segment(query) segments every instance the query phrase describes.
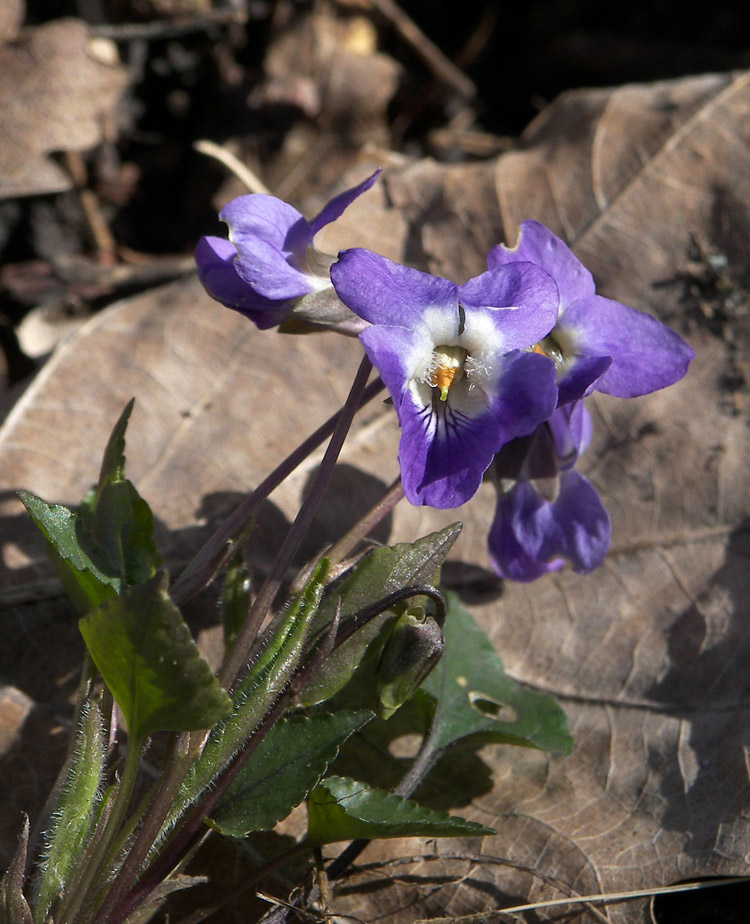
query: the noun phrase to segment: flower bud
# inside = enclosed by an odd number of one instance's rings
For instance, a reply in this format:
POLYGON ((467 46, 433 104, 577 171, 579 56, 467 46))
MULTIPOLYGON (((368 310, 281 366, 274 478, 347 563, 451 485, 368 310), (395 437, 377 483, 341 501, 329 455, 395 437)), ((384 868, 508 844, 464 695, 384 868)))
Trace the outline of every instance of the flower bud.
POLYGON ((397 621, 382 651, 376 673, 378 695, 381 706, 380 712, 383 718, 388 718, 400 708, 415 692, 440 658, 444 648, 444 640, 441 628, 432 616, 427 614, 423 606, 415 605, 407 608, 397 621))

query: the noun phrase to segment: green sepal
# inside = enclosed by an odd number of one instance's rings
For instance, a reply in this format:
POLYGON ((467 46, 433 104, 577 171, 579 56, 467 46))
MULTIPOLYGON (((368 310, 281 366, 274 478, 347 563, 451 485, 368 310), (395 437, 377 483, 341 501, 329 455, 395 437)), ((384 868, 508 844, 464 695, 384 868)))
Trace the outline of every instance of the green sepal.
POLYGON ((319 784, 308 798, 308 829, 307 840, 310 844, 319 845, 345 840, 387 838, 411 836, 434 837, 495 835, 494 829, 444 812, 429 809, 412 800, 381 790, 374 789, 361 782, 345 777, 331 777, 319 784))
POLYGON ((313 716, 295 715, 281 720, 274 725, 252 755, 251 759, 227 793, 208 824, 220 833, 236 837, 243 837, 253 832, 269 830, 302 802, 323 776, 345 740, 372 718, 372 712, 361 710, 318 714, 313 716))
POLYGON ((448 612, 444 628, 445 652, 432 673, 428 676, 421 689, 431 696, 434 704, 433 729, 430 738, 433 750, 439 752, 462 740, 475 738, 477 743, 499 743, 521 745, 564 754, 571 753, 573 742, 568 732, 566 715, 552 696, 528 689, 506 675, 502 662, 490 641, 454 593, 447 592, 448 612))
POLYGON ((103 719, 97 702, 90 700, 83 705, 80 723, 76 731, 68 772, 57 804, 52 814, 49 828, 44 835, 43 857, 38 874, 33 916, 38 924, 46 920, 48 910, 67 884, 88 841, 98 802, 104 773, 106 745, 103 719))
POLYGON ((184 731, 211 727, 227 715, 231 708, 231 700, 200 655, 180 612, 167 593, 168 575, 161 571, 155 577, 126 591, 118 597, 106 602, 80 620, 79 626, 93 660, 124 714, 132 742, 139 743, 157 730, 184 731))
MULTIPOLYGON (((377 548, 364 557, 340 584, 331 588, 321 606, 313 627, 313 632, 329 624, 332 619, 339 599, 344 617, 373 604, 397 590, 416 584, 433 583, 441 565, 457 538, 462 527, 458 522, 413 542, 377 548)), ((324 663, 299 697, 300 702, 308 707, 329 699, 341 690, 350 680, 366 654, 371 653, 373 642, 388 623, 394 620, 394 611, 388 611, 372 620, 337 649, 324 663)))
POLYGON ((200 757, 192 766, 176 798, 171 817, 177 817, 218 775, 247 740, 263 719, 266 713, 296 671, 307 639, 309 626, 317 611, 329 565, 325 558, 319 564, 305 588, 291 603, 280 619, 277 627, 235 691, 231 713, 213 728, 200 757))

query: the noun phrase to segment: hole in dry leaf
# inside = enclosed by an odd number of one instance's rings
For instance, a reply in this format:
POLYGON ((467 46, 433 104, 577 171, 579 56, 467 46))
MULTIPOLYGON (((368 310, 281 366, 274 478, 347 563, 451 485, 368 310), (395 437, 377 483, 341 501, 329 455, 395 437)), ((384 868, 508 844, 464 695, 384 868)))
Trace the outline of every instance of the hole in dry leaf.
POLYGON ((485 694, 478 691, 471 691, 469 694, 469 699, 472 706, 483 715, 504 722, 511 723, 516 721, 518 717, 515 709, 508 705, 500 702, 485 694))
MULTIPOLYGON (((723 885, 717 884, 708 888, 654 896, 651 905, 652 918, 658 924, 747 924, 750 905, 750 879, 746 882, 723 885)), ((709 885, 717 880, 707 877, 704 881, 709 885)))
POLYGON ((421 735, 413 733, 398 736, 391 741, 388 746, 389 750, 393 757, 400 759, 413 758, 417 755, 422 739, 421 735))

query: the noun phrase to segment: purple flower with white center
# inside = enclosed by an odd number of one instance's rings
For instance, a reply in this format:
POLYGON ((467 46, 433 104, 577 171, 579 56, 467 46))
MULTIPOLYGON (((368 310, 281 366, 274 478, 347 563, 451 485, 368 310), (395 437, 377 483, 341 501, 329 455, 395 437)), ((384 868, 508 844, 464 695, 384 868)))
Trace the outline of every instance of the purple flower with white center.
POLYGON ((380 169, 359 185, 335 196, 310 223, 291 205, 271 195, 249 194, 234 199, 223 208, 218 217, 229 226, 229 240, 208 235, 199 241, 195 254, 200 279, 208 294, 226 306, 245 314, 262 330, 277 325, 292 317, 316 326, 334 328, 345 333, 358 333, 364 325, 338 301, 331 284, 329 270, 336 257, 319 252, 313 245, 313 238, 319 230, 339 217, 353 201, 372 186, 380 173, 380 169))
POLYGON ((585 451, 591 437, 591 420, 581 401, 558 407, 548 421, 540 425, 531 436, 516 440, 504 447, 495 459, 493 473, 498 483, 499 495, 497 509, 488 540, 490 558, 494 568, 501 577, 523 582, 533 581, 545 573, 558 570, 568 561, 577 573, 589 573, 601 564, 609 548, 611 536, 611 520, 596 491, 588 480, 574 469, 578 457, 585 451))
POLYGON ((487 259, 490 269, 529 260, 545 270, 555 279, 560 294, 559 316, 553 330, 537 347, 555 360, 558 367, 560 405, 574 401, 595 390, 619 397, 635 397, 669 386, 684 376, 695 354, 691 347, 678 335, 652 316, 596 294, 593 277, 562 240, 537 221, 524 221, 518 243, 512 250, 500 245, 492 249, 487 259))
POLYGON ((412 504, 448 508, 463 504, 474 495, 495 454, 507 441, 530 432, 553 412, 557 399, 554 362, 527 350, 550 330, 557 316, 558 294, 551 276, 530 263, 519 263, 482 274, 462 285, 400 265, 364 249, 343 251, 331 269, 331 278, 341 301, 370 325, 358 336, 392 396, 402 430, 399 453, 404 493, 412 504))

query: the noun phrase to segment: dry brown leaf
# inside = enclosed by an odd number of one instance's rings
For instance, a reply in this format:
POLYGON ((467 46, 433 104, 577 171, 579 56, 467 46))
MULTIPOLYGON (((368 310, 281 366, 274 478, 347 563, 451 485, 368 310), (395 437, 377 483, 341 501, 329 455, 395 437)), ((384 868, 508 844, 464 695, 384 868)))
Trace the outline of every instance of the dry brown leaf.
MULTIPOLYGON (((367 870, 336 903, 336 912, 408 922, 421 915, 466 913, 545 896, 656 886, 692 876, 744 873, 750 844, 750 786, 746 761, 750 651, 746 611, 750 588, 747 471, 750 446, 741 375, 728 390, 727 369, 739 370, 747 351, 748 325, 728 320, 724 328, 695 323, 690 335, 699 356, 685 381, 664 392, 629 402, 602 398, 594 403, 596 438, 586 465, 614 518, 614 551, 593 577, 560 573, 528 586, 507 586, 497 598, 474 607, 514 677, 558 695, 569 716, 577 748, 569 759, 498 747, 485 752, 497 785, 462 813, 497 828, 499 836, 476 843, 439 843, 438 853, 462 856, 367 870)), ((679 328, 696 306, 685 301, 693 238, 727 253, 730 273, 739 281, 750 268, 741 247, 750 218, 750 76, 739 74, 565 95, 526 132, 524 148, 482 165, 445 167, 425 162, 389 171, 382 185, 358 203, 357 244, 394 221, 390 253, 460 279, 482 270, 486 250, 502 236, 513 242, 521 219, 535 217, 569 237, 609 295, 653 311, 679 328)), ((242 318, 211 304, 190 281, 121 303, 91 322, 60 348, 0 431, 0 467, 8 487, 27 487, 52 500, 75 501, 95 476, 97 455, 116 416, 132 393, 138 400, 127 443, 130 473, 160 518, 170 561, 179 561, 205 532, 194 516, 210 519, 234 501, 227 493, 252 487, 289 446, 337 407, 360 355, 357 343, 324 336, 293 340, 255 331, 242 318)), ((396 471, 397 431, 388 407, 369 407, 343 456, 350 478, 317 528, 321 536, 396 471)), ((451 571, 461 578, 461 563, 486 565, 484 543, 493 512, 493 492, 484 486, 475 502, 454 512, 405 507, 394 516, 392 539, 411 538, 459 517, 467 523, 451 571)), ((3 554, 17 588, 50 575, 38 541, 10 498, 3 511, 3 554)), ((280 490, 261 520, 264 551, 282 533, 303 489, 309 466, 280 490)), ((59 625, 64 603, 18 607, 12 617, 35 639, 38 625, 59 625)), ((50 679, 34 690, 27 654, 16 649, 7 680, 37 701, 51 695, 50 679)), ((632 924, 650 919, 644 903, 611 907, 610 920, 632 924)), ((363 861, 419 852, 411 841, 372 846, 363 861)), ((463 592, 481 595, 474 573, 465 569, 463 592)), ((330 234, 344 235, 346 215, 330 234)), ((6 845, 11 823, 3 818, 6 845)))
POLYGON ((18 32, 24 17, 25 11, 23 0, 5 0, 0 7, 0 42, 4 42, 14 38, 18 32))
POLYGON ((62 19, 27 30, 16 41, 0 46, 0 109, 3 113, 3 129, 0 141, 0 199, 66 190, 72 187, 71 179, 48 155, 53 152, 85 150, 95 146, 102 138, 106 122, 112 127, 114 109, 128 81, 127 71, 116 60, 115 46, 100 39, 91 40, 85 23, 72 19, 62 19))

